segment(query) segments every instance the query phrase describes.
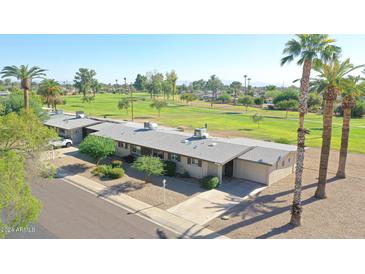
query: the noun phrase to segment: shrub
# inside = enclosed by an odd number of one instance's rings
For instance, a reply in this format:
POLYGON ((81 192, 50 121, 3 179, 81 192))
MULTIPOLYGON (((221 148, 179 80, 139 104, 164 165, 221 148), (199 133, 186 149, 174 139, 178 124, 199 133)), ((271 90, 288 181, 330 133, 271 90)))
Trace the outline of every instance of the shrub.
POLYGON ((55 177, 57 173, 57 167, 50 163, 47 162, 43 163, 41 168, 40 175, 40 176, 44 178, 51 179, 55 178, 55 177))
POLYGON ((217 188, 220 182, 219 183, 219 178, 216 176, 205 176, 201 181, 201 187, 209 190, 217 188))
POLYGON ((99 176, 105 176, 109 173, 112 168, 110 165, 100 165, 98 166, 91 171, 92 174, 99 176))
MULTIPOLYGON (((352 118, 361 118, 365 113, 365 103, 362 101, 358 100, 357 102, 356 100, 356 104, 355 106, 352 110, 351 115, 352 118)), ((337 116, 343 116, 343 112, 342 107, 340 104, 336 109, 335 111, 337 116)))
POLYGON ((172 161, 165 161, 164 166, 164 172, 166 176, 168 176, 172 177, 176 175, 176 163, 172 161))
POLYGON ((122 161, 118 160, 113 160, 111 164, 113 168, 117 167, 121 167, 122 163, 122 161))
POLYGON ((85 138, 79 146, 80 152, 88 155, 94 159, 97 163, 97 164, 103 159, 114 154, 115 152, 115 142, 111 139, 93 135, 89 135, 89 136, 85 138))
POLYGON ((280 92, 274 97, 273 102, 275 105, 279 103, 280 101, 284 101, 293 100, 298 101, 299 99, 299 93, 297 90, 291 89, 287 89, 287 90, 280 92))
POLYGON ((124 169, 119 167, 115 167, 111 169, 110 169, 108 173, 108 174, 105 175, 112 179, 116 179, 120 178, 124 176, 124 169))
POLYGON ((93 174, 97 176, 103 177, 107 177, 113 179, 115 179, 120 178, 124 176, 124 169, 123 169, 119 167, 114 167, 114 168, 110 165, 102 165, 98 166, 90 172, 93 174))
POLYGON ((127 163, 131 164, 132 163, 136 160, 136 157, 132 155, 128 155, 128 156, 123 157, 123 160, 127 163))

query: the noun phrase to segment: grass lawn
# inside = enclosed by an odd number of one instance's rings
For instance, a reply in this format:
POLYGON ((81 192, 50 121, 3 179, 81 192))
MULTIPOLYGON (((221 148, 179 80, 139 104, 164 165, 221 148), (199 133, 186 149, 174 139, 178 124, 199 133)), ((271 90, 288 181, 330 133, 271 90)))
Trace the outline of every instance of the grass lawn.
MULTIPOLYGON (((296 144, 296 132, 298 125, 298 116, 297 112, 289 112, 288 118, 285 120, 285 111, 267 110, 253 108, 249 108, 247 113, 243 111, 246 109, 241 106, 235 106, 223 104, 215 104, 212 109, 209 103, 198 101, 194 102, 189 105, 179 101, 169 102, 168 107, 162 109, 160 119, 156 110, 150 107, 151 102, 147 94, 137 93, 133 95, 140 100, 134 102, 134 115, 136 121, 151 120, 163 125, 174 126, 174 127, 181 126, 191 129, 198 127, 202 127, 206 123, 208 124, 209 132, 213 135, 229 137, 240 136, 276 141, 282 137, 292 144, 296 144), (265 117, 258 128, 252 121, 252 114, 259 113, 265 117)), ((121 94, 98 94, 93 102, 87 103, 82 103, 81 96, 77 95, 66 97, 66 105, 58 107, 68 111, 73 112, 77 110, 83 110, 87 115, 102 116, 113 118, 130 119, 130 112, 127 114, 125 110, 119 110, 117 106, 117 101, 121 98, 121 94)), ((352 119, 350 136, 349 149, 352 152, 365 153, 365 119, 352 119)), ((308 135, 306 145, 314 147, 320 147, 321 143, 322 125, 322 115, 309 113, 306 117, 306 126, 310 131, 310 135, 308 135)), ((342 117, 334 117, 333 122, 333 127, 332 148, 338 150, 340 146, 342 121, 342 117)))

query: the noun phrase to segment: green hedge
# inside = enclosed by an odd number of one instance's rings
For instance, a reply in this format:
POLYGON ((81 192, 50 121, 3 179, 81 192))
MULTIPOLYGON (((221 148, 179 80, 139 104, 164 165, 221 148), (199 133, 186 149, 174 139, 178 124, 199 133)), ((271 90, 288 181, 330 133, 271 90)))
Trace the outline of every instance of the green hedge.
POLYGON ((107 175, 108 177, 112 179, 116 179, 120 178, 124 176, 124 169, 123 169, 119 167, 115 167, 111 169, 107 175))
POLYGON ((164 173, 167 177, 168 176, 172 177, 176 175, 176 163, 172 161, 165 161, 164 164, 164 173))
POLYGON ((201 181, 201 187, 209 190, 214 189, 218 187, 220 182, 218 177, 216 176, 205 176, 201 181))

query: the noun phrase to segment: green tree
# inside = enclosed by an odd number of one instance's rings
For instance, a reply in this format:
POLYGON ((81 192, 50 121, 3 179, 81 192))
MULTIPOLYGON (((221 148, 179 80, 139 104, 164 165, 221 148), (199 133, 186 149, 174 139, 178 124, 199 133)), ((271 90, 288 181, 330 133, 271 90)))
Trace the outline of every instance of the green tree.
POLYGON ((32 82, 32 80, 37 78, 41 78, 45 76, 45 70, 35 66, 28 68, 28 65, 24 66, 24 65, 19 66, 21 67, 13 66, 8 66, 4 67, 2 71, 0 73, 2 76, 2 78, 9 77, 14 77, 19 80, 20 80, 21 86, 23 90, 24 96, 24 108, 27 112, 29 109, 29 92, 31 88, 32 82))
POLYGON ((322 100, 321 96, 315 93, 310 93, 309 95, 307 105, 308 103, 308 109, 311 111, 317 111, 320 107, 322 104, 322 100))
POLYGON ((167 105, 168 105, 166 101, 158 100, 154 100, 150 105, 150 107, 155 108, 158 112, 158 117, 160 117, 160 113, 162 108, 167 107, 167 105))
POLYGON ((263 119, 263 116, 257 113, 252 116, 252 121, 257 124, 258 129, 260 127, 260 123, 263 119))
POLYGON ((342 101, 343 119, 342 130, 341 143, 338 168, 336 176, 340 178, 346 178, 346 165, 348 149, 348 145, 350 128, 351 113, 353 109, 356 105, 356 98, 365 93, 365 86, 364 82, 360 82, 360 77, 349 76, 344 82, 341 97, 342 95, 342 101))
POLYGON ((56 131, 48 128, 41 123, 36 115, 31 111, 19 114, 12 112, 6 115, 0 117, 0 153, 5 153, 11 151, 16 152, 18 156, 28 157, 32 155, 35 151, 39 151, 47 148, 49 141, 57 137, 56 131))
POLYGON ((159 157, 145 156, 140 156, 142 157, 138 157, 136 161, 132 164, 132 167, 139 171, 144 173, 145 174, 145 178, 144 179, 146 183, 149 182, 150 177, 154 175, 154 176, 158 176, 163 174, 164 170, 164 164, 162 161, 159 157))
MULTIPOLYGON (((24 112, 24 99, 23 92, 20 90, 15 90, 8 96, 4 98, 0 98, 0 105, 2 105, 2 113, 0 114, 5 115, 14 112, 20 114, 24 112)), ((43 121, 47 118, 47 114, 45 110, 42 109, 42 105, 41 98, 37 95, 31 93, 29 98, 30 110, 34 113, 35 113, 39 120, 43 121)))
POLYGON ((78 72, 76 72, 76 74, 74 78, 74 87, 78 89, 79 93, 82 93, 84 98, 83 102, 88 102, 92 100, 87 99, 91 96, 87 95, 93 90, 93 86, 95 89, 95 80, 96 72, 92 69, 90 70, 86 68, 80 68, 78 72))
POLYGON ((230 94, 226 93, 223 93, 219 95, 217 99, 217 101, 221 102, 222 103, 229 103, 231 99, 231 98, 230 94))
POLYGON ((288 90, 285 90, 276 94, 274 98, 273 97, 273 102, 275 105, 282 101, 293 100, 297 101, 299 100, 298 93, 296 90, 290 89, 286 89, 288 90))
POLYGON ((253 105, 254 101, 253 97, 249 95, 245 95, 241 97, 238 100, 238 104, 244 105, 246 108, 246 113, 248 110, 248 106, 253 105))
POLYGON ((218 90, 222 88, 223 87, 223 83, 221 81, 216 75, 212 75, 208 81, 207 82, 207 88, 211 90, 213 93, 212 92, 211 104, 211 108, 213 105, 213 101, 217 99, 218 90))
POLYGON ((197 100, 197 96, 196 98, 195 94, 191 93, 184 93, 180 95, 180 99, 184 101, 186 101, 187 105, 188 104, 193 101, 197 100))
POLYGON ((57 109, 56 105, 61 102, 63 101, 58 99, 60 99, 61 89, 61 87, 59 83, 53 79, 44 79, 40 84, 39 88, 38 89, 38 94, 42 97, 44 102, 46 103, 48 107, 52 106, 51 107, 56 110, 57 109))
POLYGON ((96 162, 97 166, 101 160, 104 159, 109 156, 114 155, 116 149, 115 147, 115 143, 112 139, 99 136, 91 135, 89 135, 82 141, 79 147, 80 152, 88 155, 93 158, 96 162))
POLYGON ((123 110, 123 109, 126 110, 126 111, 128 115, 128 110, 130 106, 130 103, 128 99, 126 98, 122 98, 124 99, 119 100, 118 105, 118 109, 123 110))
POLYGON ((175 100, 176 90, 176 83, 178 78, 176 73, 175 70, 170 71, 172 72, 166 74, 166 79, 170 86, 170 89, 172 94, 173 100, 175 100))
POLYGON ((238 98, 242 88, 242 83, 238 81, 235 81, 230 84, 230 89, 232 90, 233 94, 233 99, 234 97, 233 103, 236 104, 237 102, 237 98, 238 98))
POLYGON ((280 109, 285 110, 286 112, 285 118, 287 119, 288 117, 288 112, 289 110, 293 111, 298 109, 298 101, 296 100, 291 99, 289 100, 280 101, 280 102, 276 104, 276 107, 280 109))
POLYGON ((138 91, 144 91, 146 89, 147 77, 143 75, 139 74, 138 73, 134 83, 133 84, 134 88, 138 91))
POLYGON ((336 41, 335 40, 324 34, 301 34, 296 35, 296 39, 292 39, 287 42, 283 51, 284 56, 281 60, 281 65, 283 65, 291 62, 298 58, 297 64, 303 67, 302 72, 300 87, 299 112, 299 121, 297 141, 297 152, 295 178, 294 196, 291 211, 291 218, 290 223, 295 226, 299 226, 301 222, 302 204, 301 206, 302 177, 304 165, 305 140, 305 136, 308 132, 304 125, 305 117, 307 110, 307 98, 309 87, 310 76, 313 63, 320 61, 318 60, 326 61, 337 57, 340 52, 340 48, 332 44, 336 41))
POLYGON ((264 98, 262 97, 256 97, 254 100, 254 104, 261 107, 264 103, 264 98))
POLYGON ((355 66, 350 63, 350 59, 346 59, 345 61, 341 62, 337 59, 327 63, 317 63, 314 68, 318 75, 312 85, 316 86, 318 92, 322 92, 324 101, 323 120, 322 143, 320 161, 318 183, 315 195, 316 198, 322 199, 326 198, 325 188, 326 188, 328 164, 331 144, 332 130, 332 123, 334 103, 338 95, 343 89, 346 82, 344 77, 353 71, 363 66, 355 66))
POLYGON ((2 214, 2 218, 0 218, 0 238, 5 237, 8 231, 15 231, 18 229, 27 227, 32 223, 36 222, 41 210, 41 204, 32 194, 29 184, 25 182, 24 159, 15 153, 15 151, 2 151, 0 154, 0 211, 2 214))
POLYGON ((207 84, 205 80, 203 79, 199 79, 201 80, 193 81, 192 84, 192 89, 195 91, 205 91, 207 86, 206 86, 207 84))

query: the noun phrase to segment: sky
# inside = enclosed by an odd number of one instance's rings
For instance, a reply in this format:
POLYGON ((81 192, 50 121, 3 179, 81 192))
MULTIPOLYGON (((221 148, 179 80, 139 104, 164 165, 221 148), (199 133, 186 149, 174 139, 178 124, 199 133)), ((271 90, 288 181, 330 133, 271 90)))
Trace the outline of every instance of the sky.
MULTIPOLYGON (((116 78, 120 83, 125 76, 128 82, 133 82, 138 72, 142 74, 156 70, 164 73, 173 69, 178 73, 179 83, 203 79, 208 79, 210 75, 215 74, 224 82, 237 81, 243 81, 243 75, 249 75, 252 85, 262 85, 271 84, 287 86, 300 77, 301 69, 295 63, 281 67, 280 61, 285 43, 294 36, 292 35, 184 35, 177 35, 0 35, 0 68, 7 65, 17 65, 26 64, 39 66, 48 70, 47 77, 62 82, 67 81, 71 83, 77 70, 82 67, 93 69, 97 72, 96 78, 103 83, 115 83, 116 78)), ((365 64, 365 35, 331 35, 342 49, 342 58, 350 58, 354 64, 365 64)))

